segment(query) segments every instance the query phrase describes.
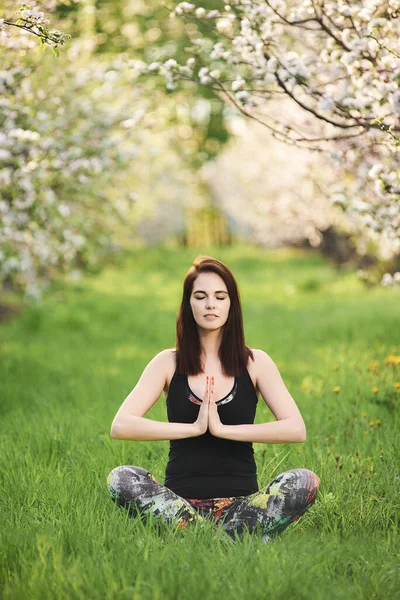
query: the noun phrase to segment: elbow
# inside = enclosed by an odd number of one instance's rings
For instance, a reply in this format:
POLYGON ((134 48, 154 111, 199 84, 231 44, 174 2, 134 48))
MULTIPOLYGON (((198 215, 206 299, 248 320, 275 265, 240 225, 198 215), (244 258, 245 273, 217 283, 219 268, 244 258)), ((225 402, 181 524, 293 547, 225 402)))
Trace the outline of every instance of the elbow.
POLYGON ((119 437, 119 431, 117 425, 117 424, 114 419, 110 431, 110 437, 116 439, 120 438, 119 437))
POLYGON ((304 430, 301 434, 298 440, 296 440, 300 443, 302 443, 306 442, 306 431, 304 430))
POLYGON ((135 423, 143 418, 132 415, 123 414, 115 417, 110 430, 110 437, 115 439, 126 440, 138 440, 142 439, 140 436, 140 424, 135 426, 135 423))
POLYGON ((304 424, 297 430, 296 435, 296 439, 295 441, 299 443, 303 443, 306 442, 306 428, 304 424))

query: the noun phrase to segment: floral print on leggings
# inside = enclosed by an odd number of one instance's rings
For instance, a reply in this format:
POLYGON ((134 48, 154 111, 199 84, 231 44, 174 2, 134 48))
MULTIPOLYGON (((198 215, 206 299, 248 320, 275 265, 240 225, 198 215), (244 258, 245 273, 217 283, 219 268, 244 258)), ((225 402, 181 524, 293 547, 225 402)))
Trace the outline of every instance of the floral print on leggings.
POLYGON ((183 530, 191 523, 212 519, 217 527, 221 527, 230 537, 241 536, 245 528, 250 532, 261 531, 264 542, 279 534, 291 524, 302 516, 314 503, 318 492, 320 481, 316 474, 306 469, 293 469, 280 474, 264 488, 247 496, 235 496, 227 498, 183 498, 157 481, 150 472, 141 467, 131 466, 120 466, 112 470, 107 479, 107 484, 112 500, 120 507, 127 510, 131 516, 138 516, 145 519, 149 514, 183 530))
POLYGON ((128 510, 130 516, 138 516, 144 519, 150 514, 166 523, 182 529, 193 523, 211 519, 231 537, 241 536, 245 529, 251 532, 261 531, 263 542, 278 535, 292 523, 301 517, 314 503, 318 492, 320 481, 317 475, 308 469, 298 468, 281 473, 264 488, 248 496, 202 499, 180 497, 171 490, 158 482, 148 470, 135 466, 120 466, 111 471, 107 479, 107 484, 111 498, 120 508, 128 510))

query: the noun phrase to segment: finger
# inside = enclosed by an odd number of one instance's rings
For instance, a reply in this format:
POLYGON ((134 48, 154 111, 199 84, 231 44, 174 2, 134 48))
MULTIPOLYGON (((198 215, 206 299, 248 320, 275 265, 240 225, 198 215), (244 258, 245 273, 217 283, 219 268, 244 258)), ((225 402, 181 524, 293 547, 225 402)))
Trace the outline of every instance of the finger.
POLYGON ((206 407, 208 406, 209 398, 209 391, 210 381, 208 381, 208 382, 204 399, 204 403, 206 407))

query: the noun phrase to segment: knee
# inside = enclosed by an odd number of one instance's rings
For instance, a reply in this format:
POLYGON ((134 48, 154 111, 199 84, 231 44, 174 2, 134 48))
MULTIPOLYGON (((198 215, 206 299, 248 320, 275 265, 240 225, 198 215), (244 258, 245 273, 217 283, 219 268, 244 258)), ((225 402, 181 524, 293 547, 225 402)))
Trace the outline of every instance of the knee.
POLYGON ((149 471, 141 467, 129 465, 130 466, 124 465, 115 468, 107 475, 107 486, 112 498, 118 497, 119 495, 127 490, 132 491, 133 488, 148 478, 154 479, 149 471))
POLYGON ((295 473, 295 478, 298 482, 298 487, 301 487, 313 492, 314 496, 317 494, 320 486, 320 480, 318 476, 312 471, 308 469, 302 468, 292 469, 291 473, 295 473))
POLYGON ((308 469, 302 468, 295 468, 281 473, 275 478, 274 482, 284 482, 289 481, 298 483, 300 485, 318 489, 320 484, 320 480, 318 476, 312 471, 308 469))
POLYGON ((294 498, 296 502, 302 502, 307 505, 312 504, 315 500, 317 496, 320 484, 320 479, 313 471, 303 468, 296 468, 284 472, 277 476, 273 482, 273 484, 277 484, 282 492, 294 498))
POLYGON ((293 472, 296 473, 296 483, 295 487, 297 496, 302 497, 304 503, 307 507, 312 505, 315 501, 318 494, 320 484, 320 480, 318 476, 312 471, 308 469, 301 468, 297 469, 294 469, 293 472))

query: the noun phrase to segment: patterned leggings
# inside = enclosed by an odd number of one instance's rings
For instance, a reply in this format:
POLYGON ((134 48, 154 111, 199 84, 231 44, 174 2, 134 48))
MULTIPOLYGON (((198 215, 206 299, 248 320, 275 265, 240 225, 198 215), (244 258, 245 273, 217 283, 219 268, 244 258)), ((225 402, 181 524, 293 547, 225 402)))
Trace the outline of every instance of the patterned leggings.
POLYGON ((200 522, 209 519, 213 520, 216 526, 220 526, 230 537, 235 538, 235 533, 240 537, 245 529, 251 532, 261 531, 263 542, 267 542, 270 538, 278 535, 293 522, 300 518, 314 503, 318 492, 320 481, 316 474, 304 468, 298 468, 281 473, 263 489, 247 496, 203 499, 183 498, 155 480, 151 473, 143 468, 135 466, 118 466, 110 472, 107 479, 107 485, 112 499, 121 509, 127 509, 130 516, 139 516, 144 520, 149 513, 169 524, 184 530, 190 523, 200 522))

